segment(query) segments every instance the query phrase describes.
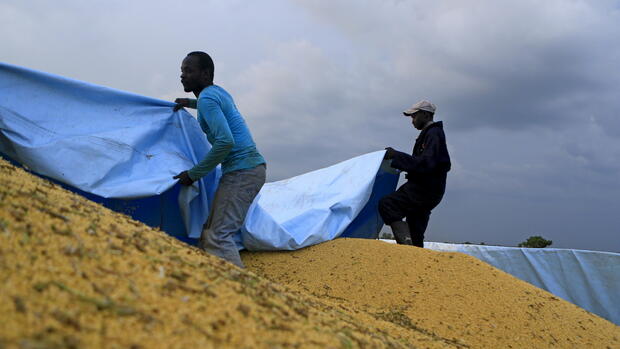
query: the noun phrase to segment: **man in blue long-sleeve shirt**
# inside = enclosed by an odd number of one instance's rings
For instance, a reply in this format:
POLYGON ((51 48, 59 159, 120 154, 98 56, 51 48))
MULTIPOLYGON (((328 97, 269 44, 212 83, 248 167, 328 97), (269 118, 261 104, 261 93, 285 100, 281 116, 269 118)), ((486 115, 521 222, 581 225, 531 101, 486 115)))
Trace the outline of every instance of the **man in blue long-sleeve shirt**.
POLYGON ((384 197, 379 202, 379 212, 384 222, 390 226, 398 243, 423 247, 424 234, 431 214, 431 210, 439 204, 445 192, 447 173, 450 169, 451 165, 442 122, 433 122, 436 106, 424 99, 403 112, 404 115, 412 118, 412 122, 415 128, 422 131, 415 142, 412 155, 397 151, 391 148, 386 148, 385 158, 391 160, 391 167, 406 172, 408 181, 395 192, 384 197), (401 219, 406 218, 406 223, 401 219))
POLYGON ((227 260, 240 267, 244 267, 232 236, 241 228, 250 205, 265 182, 266 172, 265 160, 258 151, 247 126, 242 116, 237 109, 232 97, 221 87, 213 84, 214 65, 210 56, 203 52, 190 52, 183 61, 181 67, 181 79, 185 92, 193 92, 198 100, 182 98, 174 100, 177 104, 175 110, 185 107, 196 108, 200 125, 212 147, 203 160, 192 168, 173 177, 183 185, 190 185, 207 174, 221 164, 222 174, 211 209, 208 220, 204 227, 198 246, 207 252, 227 260))

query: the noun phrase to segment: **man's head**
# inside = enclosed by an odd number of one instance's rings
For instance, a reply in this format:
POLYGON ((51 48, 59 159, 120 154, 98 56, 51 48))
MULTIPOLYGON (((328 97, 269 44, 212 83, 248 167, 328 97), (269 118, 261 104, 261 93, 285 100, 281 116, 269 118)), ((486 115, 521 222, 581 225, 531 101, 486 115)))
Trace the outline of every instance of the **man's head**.
POLYGON ((427 111, 421 110, 409 115, 412 119, 412 123, 415 128, 419 130, 423 130, 429 123, 433 121, 434 114, 427 111))
POLYGON ((436 106, 432 103, 426 100, 422 100, 403 112, 404 115, 412 118, 412 123, 416 129, 421 130, 431 122, 433 121, 435 110, 436 112, 436 106))
POLYGON ((181 83, 183 84, 185 92, 193 92, 196 94, 200 93, 204 88, 213 84, 214 70, 214 64, 212 59, 206 52, 195 51, 189 53, 182 62, 181 69, 181 83))

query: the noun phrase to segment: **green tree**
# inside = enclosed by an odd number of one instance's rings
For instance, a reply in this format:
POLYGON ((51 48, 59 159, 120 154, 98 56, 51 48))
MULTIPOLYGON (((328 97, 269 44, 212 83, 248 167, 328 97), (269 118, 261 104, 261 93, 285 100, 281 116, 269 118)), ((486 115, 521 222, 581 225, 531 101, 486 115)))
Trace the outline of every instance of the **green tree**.
POLYGON ((531 236, 525 241, 518 244, 518 247, 535 248, 544 248, 553 244, 551 240, 547 240, 540 236, 531 236))

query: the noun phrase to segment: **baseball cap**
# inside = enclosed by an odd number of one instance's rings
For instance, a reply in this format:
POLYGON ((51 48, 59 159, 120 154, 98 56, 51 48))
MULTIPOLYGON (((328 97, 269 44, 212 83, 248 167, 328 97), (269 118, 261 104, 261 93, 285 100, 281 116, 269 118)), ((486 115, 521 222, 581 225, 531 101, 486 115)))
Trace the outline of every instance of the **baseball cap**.
POLYGON ((418 102, 408 109, 402 112, 407 116, 412 114, 418 111, 423 110, 430 112, 434 114, 436 110, 436 105, 427 100, 423 100, 418 102))

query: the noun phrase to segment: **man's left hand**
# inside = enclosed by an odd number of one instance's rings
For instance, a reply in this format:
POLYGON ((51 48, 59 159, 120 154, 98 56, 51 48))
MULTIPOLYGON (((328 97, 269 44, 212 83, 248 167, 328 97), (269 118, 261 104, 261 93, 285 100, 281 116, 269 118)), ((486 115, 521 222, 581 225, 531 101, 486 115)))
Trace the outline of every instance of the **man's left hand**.
POLYGON ((188 107, 189 107, 190 102, 188 98, 179 98, 175 99, 174 103, 176 103, 174 107, 173 106, 173 111, 175 111, 175 112, 183 108, 188 107))
POLYGON ((173 177, 173 179, 179 179, 179 183, 186 186, 191 186, 193 183, 194 182, 190 177, 188 173, 188 171, 184 171, 173 177))
POLYGON ((397 151, 390 147, 386 147, 388 148, 385 148, 386 152, 384 156, 384 159, 389 160, 393 159, 395 155, 396 152, 397 151))

